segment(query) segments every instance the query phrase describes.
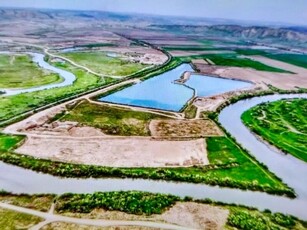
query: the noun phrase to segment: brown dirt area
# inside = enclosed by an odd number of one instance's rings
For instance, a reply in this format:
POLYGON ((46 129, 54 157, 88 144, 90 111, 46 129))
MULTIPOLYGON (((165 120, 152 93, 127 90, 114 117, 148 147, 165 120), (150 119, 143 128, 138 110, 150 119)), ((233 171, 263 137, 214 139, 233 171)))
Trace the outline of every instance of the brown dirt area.
POLYGON ((204 165, 209 164, 206 152, 205 141, 202 139, 187 141, 167 141, 153 140, 149 138, 135 138, 137 137, 121 138, 104 137, 98 138, 86 138, 82 137, 78 138, 44 136, 38 135, 30 135, 23 145, 16 149, 17 153, 25 154, 41 158, 76 163, 88 164, 104 166, 117 167, 172 167, 181 166, 204 165))
POLYGON ((197 119, 193 120, 152 120, 150 123, 150 129, 152 136, 159 137, 170 137, 179 138, 177 137, 196 138, 210 136, 219 136, 223 135, 223 133, 214 122, 208 119, 197 119))
POLYGON ((187 227, 192 227, 198 229, 223 229, 224 225, 226 224, 229 213, 229 211, 225 209, 204 204, 200 204, 189 202, 181 203, 179 202, 169 210, 162 215, 162 219, 170 223, 172 223, 187 227))
POLYGON ((279 61, 260 56, 252 56, 251 59, 258 61, 270 66, 275 67, 293 72, 296 74, 284 73, 279 73, 271 72, 259 71, 249 68, 230 67, 212 66, 207 65, 193 62, 198 70, 202 73, 208 74, 212 74, 227 78, 245 80, 254 82, 258 86, 266 88, 266 85, 270 84, 278 88, 287 90, 290 89, 295 89, 295 87, 300 87, 307 88, 307 69, 279 61))
POLYGON ((180 57, 196 55, 213 54, 219 54, 224 53, 222 54, 229 53, 235 53, 232 51, 222 50, 218 50, 202 51, 185 51, 177 50, 176 50, 169 51, 170 54, 175 57, 180 57))
POLYGON ((106 227, 100 227, 85 225, 81 225, 70 223, 58 222, 54 222, 56 223, 51 223, 41 228, 41 230, 64 230, 62 229, 69 230, 156 230, 157 228, 144 227, 134 226, 124 226, 106 227))
POLYGON ((193 101, 193 105, 194 105, 198 108, 198 112, 208 111, 208 112, 212 111, 216 111, 217 108, 226 101, 235 96, 237 96, 243 93, 249 92, 250 93, 256 93, 263 90, 262 89, 261 87, 255 87, 252 89, 250 89, 233 91, 218 95, 209 97, 198 97, 193 101))

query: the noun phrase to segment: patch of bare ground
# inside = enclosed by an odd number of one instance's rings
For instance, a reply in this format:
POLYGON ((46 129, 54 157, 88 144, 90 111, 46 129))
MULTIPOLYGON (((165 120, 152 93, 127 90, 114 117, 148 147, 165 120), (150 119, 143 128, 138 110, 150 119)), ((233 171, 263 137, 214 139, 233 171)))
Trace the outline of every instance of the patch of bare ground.
POLYGON ((208 65, 208 62, 204 59, 195 59, 191 61, 192 63, 192 64, 207 65, 208 65))
POLYGON ((24 144, 19 147, 15 152, 30 155, 36 157, 67 162, 87 164, 115 167, 174 167, 181 166, 204 165, 209 164, 207 157, 205 143, 203 139, 183 141, 152 140, 151 138, 123 137, 91 137, 87 138, 81 137, 66 137, 48 136, 32 135, 27 138, 24 144))
POLYGON ((162 219, 167 222, 176 224, 187 227, 192 227, 198 229, 223 229, 226 223, 229 214, 228 210, 217 207, 212 206, 205 204, 199 204, 191 202, 187 202, 183 203, 179 202, 169 210, 162 214, 162 219))
POLYGON ((70 217, 74 217, 88 219, 98 219, 115 220, 140 221, 152 221, 156 220, 159 215, 153 215, 149 216, 143 215, 139 215, 131 214, 119 211, 111 211, 103 209, 95 209, 89 213, 76 213, 68 212, 62 213, 60 214, 66 216, 70 217))
POLYGON ((51 223, 41 228, 41 230, 64 230, 62 229, 69 230, 156 230, 157 228, 144 227, 136 226, 121 226, 105 227, 101 227, 85 225, 73 224, 74 223, 57 222, 53 222, 55 223, 51 223))
POLYGON ((178 138, 182 137, 187 138, 197 138, 211 136, 219 136, 223 135, 223 133, 214 122, 208 119, 194 119, 192 120, 152 120, 150 123, 150 129, 152 136, 157 137, 171 137, 178 138))
POLYGON ((217 108, 225 102, 229 100, 230 98, 241 95, 242 94, 247 92, 252 93, 257 93, 263 90, 269 88, 266 86, 262 86, 264 87, 257 86, 259 87, 254 86, 253 88, 244 90, 238 90, 225 93, 218 95, 207 97, 197 97, 193 102, 193 104, 197 107, 199 112, 209 112, 216 111, 217 108))
POLYGON ((168 52, 170 53, 170 54, 175 57, 179 57, 190 56, 197 55, 214 54, 219 54, 223 53, 221 54, 230 53, 235 53, 232 51, 222 50, 218 50, 202 51, 187 51, 177 50, 173 50, 168 52))
POLYGON ((19 129, 20 132, 22 132, 26 133, 30 135, 45 135, 69 137, 94 137, 105 136, 105 134, 99 129, 92 127, 79 125, 79 123, 77 122, 65 121, 54 121, 56 122, 48 123, 49 122, 42 124, 38 125, 38 124, 30 126, 30 127, 19 129))

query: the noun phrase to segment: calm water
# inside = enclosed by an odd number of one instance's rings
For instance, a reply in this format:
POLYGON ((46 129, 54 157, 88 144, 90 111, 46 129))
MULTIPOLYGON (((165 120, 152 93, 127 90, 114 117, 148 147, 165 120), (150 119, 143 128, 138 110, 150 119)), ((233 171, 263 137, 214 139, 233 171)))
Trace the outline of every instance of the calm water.
POLYGON ((188 64, 182 64, 176 68, 152 78, 130 87, 114 93, 105 97, 98 99, 102 101, 121 104, 125 104, 137 106, 153 108, 166 110, 179 111, 183 106, 193 95, 193 90, 190 89, 182 85, 174 84, 173 81, 180 78, 181 75, 186 71, 193 71, 192 67, 188 64))
MULTIPOLYGON (((192 67, 188 64, 183 64, 174 69, 130 87, 101 98, 98 100, 102 101, 120 104, 125 104, 137 106, 153 108, 166 110, 179 111, 193 95, 193 90, 180 84, 173 84, 174 80, 179 79, 182 74, 186 71, 193 71, 192 67)), ((192 74, 189 80, 184 84, 195 89, 197 96, 210 96, 247 87, 251 86, 252 84, 246 82, 200 75, 192 74)))
POLYGON ((252 85, 253 84, 242 81, 227 79, 212 77, 204 75, 193 74, 192 73, 190 78, 185 84, 196 90, 196 96, 205 97, 207 96, 211 96, 223 93, 240 89, 245 88, 252 86, 252 85))

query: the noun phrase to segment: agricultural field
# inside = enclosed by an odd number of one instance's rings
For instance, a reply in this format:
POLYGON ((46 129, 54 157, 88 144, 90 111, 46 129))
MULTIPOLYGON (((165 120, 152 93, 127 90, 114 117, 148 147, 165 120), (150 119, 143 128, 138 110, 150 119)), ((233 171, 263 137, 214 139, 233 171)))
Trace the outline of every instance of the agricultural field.
POLYGON ((214 65, 221 66, 239 67, 246 68, 251 68, 260 71, 272 72, 281 73, 288 73, 290 72, 279 68, 272 67, 268 65, 262 63, 248 58, 241 57, 235 54, 229 53, 223 53, 221 54, 208 54, 198 55, 187 57, 181 57, 182 60, 186 61, 190 61, 194 59, 208 59, 214 63, 214 65))
POLYGON ((130 62, 126 60, 122 60, 120 57, 110 57, 104 52, 94 52, 76 52, 64 53, 60 55, 68 58, 78 64, 86 67, 98 73, 103 75, 126 76, 134 73, 148 66, 140 63, 136 63, 130 62))
POLYGON ((305 54, 290 54, 287 53, 283 54, 266 54, 265 56, 269 58, 281 61, 305 68, 307 68, 307 55, 305 54))
POLYGON ((29 87, 44 85, 52 83, 58 83, 62 81, 62 79, 59 75, 46 70, 42 69, 35 64, 32 60, 31 55, 21 54, 0 54, 0 75, 1 73, 0 82, 0 88, 31 88, 29 87))
POLYGON ((253 132, 262 137, 267 141, 282 150, 283 152, 288 153, 306 162, 307 162, 307 121, 306 117, 307 111, 307 99, 294 99, 292 100, 282 100, 275 102, 263 104, 257 106, 245 112, 242 116, 243 121, 253 132))
POLYGON ((305 68, 307 68, 307 58, 306 54, 285 53, 279 53, 266 51, 262 50, 258 50, 246 49, 247 50, 241 49, 239 49, 235 51, 238 52, 236 53, 243 55, 258 55, 267 57, 273 59, 281 61, 294 65, 305 68))

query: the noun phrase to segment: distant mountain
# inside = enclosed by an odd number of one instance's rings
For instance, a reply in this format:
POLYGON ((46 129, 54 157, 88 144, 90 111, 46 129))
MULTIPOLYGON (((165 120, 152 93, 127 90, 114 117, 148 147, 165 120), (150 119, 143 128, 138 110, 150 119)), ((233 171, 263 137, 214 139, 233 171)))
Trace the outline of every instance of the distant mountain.
POLYGON ((274 26, 252 25, 251 22, 241 22, 232 20, 220 19, 197 18, 183 17, 163 16, 126 13, 120 13, 96 11, 53 10, 43 9, 20 9, 0 8, 0 22, 8 25, 15 20, 32 22, 32 26, 41 25, 45 25, 36 33, 43 34, 42 30, 47 31, 47 28, 59 28, 60 25, 65 26, 65 22, 70 21, 70 23, 77 22, 76 27, 83 24, 84 26, 90 24, 94 27, 100 26, 115 28, 135 28, 164 30, 168 32, 173 32, 179 34, 208 37, 217 38, 231 38, 254 42, 276 43, 287 46, 293 46, 307 48, 307 27, 301 26, 294 26, 284 25, 274 26))
POLYGON ((202 35, 211 36, 209 35, 215 36, 233 38, 239 38, 247 40, 271 40, 285 42, 290 42, 307 43, 307 29, 304 27, 292 27, 282 28, 274 27, 252 26, 230 25, 214 25, 206 26, 184 25, 151 25, 152 28, 158 28, 163 29, 167 31, 179 31, 184 34, 202 35))
POLYGON ((228 35, 245 38, 252 39, 279 39, 289 41, 293 41, 306 42, 307 40, 307 32, 303 30, 299 30, 294 28, 281 28, 259 27, 255 26, 249 27, 244 27, 236 25, 219 25, 215 26, 212 26, 207 29, 212 30, 213 30, 226 33, 228 35))

